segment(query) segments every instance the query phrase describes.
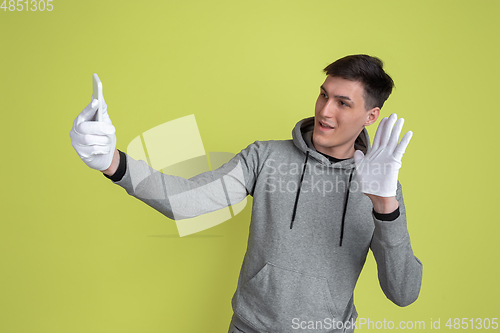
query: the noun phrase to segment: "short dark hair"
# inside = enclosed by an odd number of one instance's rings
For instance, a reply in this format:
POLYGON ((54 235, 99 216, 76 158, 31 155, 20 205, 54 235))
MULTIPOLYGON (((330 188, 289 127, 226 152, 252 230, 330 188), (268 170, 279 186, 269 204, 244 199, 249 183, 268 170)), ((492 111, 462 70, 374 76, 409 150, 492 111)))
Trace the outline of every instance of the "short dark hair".
POLYGON ((348 80, 361 82, 364 86, 364 92, 365 109, 369 110, 375 107, 381 108, 391 93, 394 86, 393 80, 383 69, 383 62, 378 58, 362 54, 357 55, 350 55, 337 60, 323 69, 325 73, 334 77, 339 77, 348 80))

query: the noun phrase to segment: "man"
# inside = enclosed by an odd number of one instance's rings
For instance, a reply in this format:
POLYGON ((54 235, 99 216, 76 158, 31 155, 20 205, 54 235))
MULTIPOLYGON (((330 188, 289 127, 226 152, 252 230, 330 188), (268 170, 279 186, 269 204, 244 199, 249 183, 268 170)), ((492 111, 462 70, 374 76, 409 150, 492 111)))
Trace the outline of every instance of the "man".
POLYGON ((376 260, 380 285, 386 296, 397 305, 406 306, 418 298, 422 276, 422 263, 413 255, 406 223, 406 216, 401 186, 398 181, 398 171, 401 166, 401 159, 413 133, 409 132, 398 142, 403 122, 393 114, 380 122, 371 148, 366 127, 377 121, 382 106, 392 91, 393 81, 383 70, 381 60, 365 55, 352 55, 338 60, 325 68, 327 78, 321 86, 315 109, 315 117, 300 120, 292 131, 293 140, 254 142, 217 170, 203 173, 188 180, 163 174, 115 149, 114 128, 105 111, 102 122, 91 122, 97 104, 93 101, 75 120, 71 133, 72 143, 79 155, 90 167, 100 170, 116 184, 122 187, 129 193, 172 219, 187 218, 210 212, 240 202, 248 195, 254 196, 248 245, 232 304, 234 312, 229 332, 353 332, 357 313, 353 303, 353 291, 370 247, 376 260))

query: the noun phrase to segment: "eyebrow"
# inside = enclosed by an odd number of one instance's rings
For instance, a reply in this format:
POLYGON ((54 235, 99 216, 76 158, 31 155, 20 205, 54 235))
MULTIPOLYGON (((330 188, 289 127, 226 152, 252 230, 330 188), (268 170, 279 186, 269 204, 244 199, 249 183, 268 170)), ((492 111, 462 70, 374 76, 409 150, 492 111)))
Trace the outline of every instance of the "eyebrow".
MULTIPOLYGON (((332 97, 336 98, 346 100, 351 102, 354 103, 350 97, 341 95, 335 95, 332 97)), ((327 93, 326 89, 325 89, 322 84, 320 87, 325 93, 327 93)))

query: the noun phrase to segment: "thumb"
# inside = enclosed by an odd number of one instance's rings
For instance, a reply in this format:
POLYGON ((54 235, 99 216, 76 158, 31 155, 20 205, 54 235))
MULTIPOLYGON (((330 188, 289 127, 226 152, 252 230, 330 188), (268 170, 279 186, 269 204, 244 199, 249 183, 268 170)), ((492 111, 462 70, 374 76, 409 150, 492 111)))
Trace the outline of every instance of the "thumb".
POLYGON ((354 154, 354 162, 355 160, 356 167, 360 167, 359 166, 363 160, 365 155, 364 154, 362 151, 358 150, 356 150, 354 154))
POLYGON ((410 141, 413 135, 413 133, 412 131, 408 131, 403 137, 400 142, 399 144, 396 148, 394 152, 394 157, 400 162, 410 141))
POLYGON ((97 99, 93 99, 85 108, 79 115, 78 118, 77 124, 78 124, 85 121, 91 121, 94 116, 99 104, 97 99))

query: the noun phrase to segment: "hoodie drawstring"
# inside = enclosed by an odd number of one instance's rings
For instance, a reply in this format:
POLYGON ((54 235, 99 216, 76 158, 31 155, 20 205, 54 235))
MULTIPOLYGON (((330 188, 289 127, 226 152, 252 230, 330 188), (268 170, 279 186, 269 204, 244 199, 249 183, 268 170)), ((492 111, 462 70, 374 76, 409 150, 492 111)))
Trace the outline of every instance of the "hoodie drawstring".
POLYGON ((296 210, 299 197, 304 176, 308 159, 309 155, 309 151, 306 151, 306 157, 299 184, 295 200, 293 211, 292 218, 290 226, 290 229, 292 229, 294 220, 296 215, 296 210))
POLYGON ((341 227, 340 242, 339 246, 342 246, 344 231, 345 218, 347 207, 349 196, 350 186, 354 169, 352 169, 350 174, 349 181, 347 187, 345 200, 342 217, 341 227))
MULTIPOLYGON (((344 231, 345 219, 347 208, 350 190, 350 186, 352 178, 354 171, 354 167, 350 173, 349 180, 347 186, 344 204, 342 216, 341 226, 340 241, 339 246, 342 246, 344 231)), ((309 150, 306 153, 306 158, 304 162, 304 165, 300 179, 294 204, 292 217, 290 227, 292 229, 296 214, 297 206, 303 180, 306 168, 309 155, 309 150)))

